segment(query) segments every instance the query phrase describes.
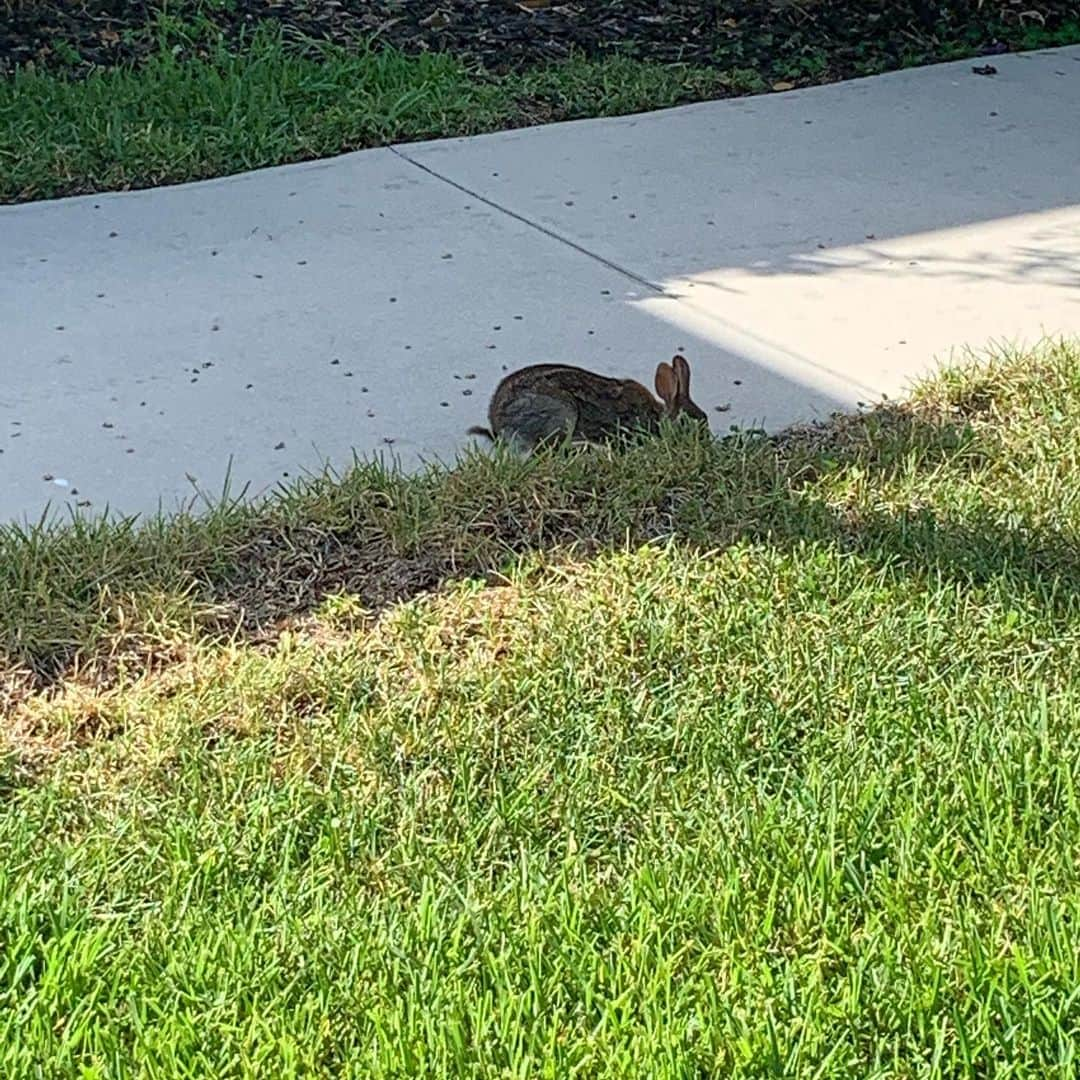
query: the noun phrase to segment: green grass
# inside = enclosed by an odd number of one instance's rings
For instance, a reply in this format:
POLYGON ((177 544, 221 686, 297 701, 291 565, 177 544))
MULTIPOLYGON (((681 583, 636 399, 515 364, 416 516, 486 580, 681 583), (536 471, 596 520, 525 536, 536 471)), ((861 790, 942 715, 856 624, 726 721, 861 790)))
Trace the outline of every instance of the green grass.
POLYGON ((1001 39, 1016 49, 1046 47, 1080 41, 1080 22, 1054 14, 1045 26, 1036 12, 1007 17, 988 8, 953 17, 944 8, 937 28, 912 32, 919 20, 880 20, 856 5, 847 18, 797 17, 782 3, 732 26, 722 20, 708 65, 661 63, 626 54, 602 60, 578 59, 545 67, 526 66, 501 75, 471 69, 465 61, 443 53, 411 56, 357 42, 347 47, 299 40, 268 20, 247 37, 215 23, 219 6, 194 2, 162 8, 151 23, 123 30, 139 43, 137 63, 101 69, 84 60, 73 43, 57 35, 47 69, 24 66, 0 81, 0 203, 194 180, 401 141, 468 134, 567 119, 624 114, 729 95, 763 92, 976 54, 989 42, 1001 39))
POLYGON ((0 1073, 5 1076, 823 1076, 1076 1076, 1080 1036, 1080 803, 1076 792, 1080 752, 1080 348, 1065 344, 942 375, 905 405, 774 440, 749 436, 715 444, 678 427, 657 441, 517 461, 471 457, 454 470, 407 479, 372 469, 309 484, 259 508, 224 507, 206 519, 0 533, 0 642, 25 691, 8 709, 0 782, 0 1073))
POLYGON ((0 84, 0 202, 193 180, 397 141, 472 133, 563 118, 622 114, 720 94, 741 84, 738 78, 691 67, 663 67, 621 58, 598 62, 579 61, 502 78, 479 78, 447 54, 405 57, 392 51, 325 47, 302 54, 286 49, 278 37, 263 31, 237 54, 218 47, 210 58, 177 59, 167 48, 138 67, 96 71, 82 81, 24 69, 0 84))

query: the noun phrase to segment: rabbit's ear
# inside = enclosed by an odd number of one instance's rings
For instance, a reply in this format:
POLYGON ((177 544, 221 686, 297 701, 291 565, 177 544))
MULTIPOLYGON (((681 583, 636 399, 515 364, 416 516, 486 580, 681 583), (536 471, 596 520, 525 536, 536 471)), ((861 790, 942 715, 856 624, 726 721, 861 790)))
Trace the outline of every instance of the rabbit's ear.
POLYGON ((657 365, 654 382, 657 394, 669 409, 673 408, 679 394, 679 380, 673 367, 664 361, 657 365))
POLYGON ((680 398, 684 400, 689 399, 690 395, 690 369, 689 364, 685 357, 680 354, 676 354, 673 358, 671 365, 677 381, 678 391, 680 398))

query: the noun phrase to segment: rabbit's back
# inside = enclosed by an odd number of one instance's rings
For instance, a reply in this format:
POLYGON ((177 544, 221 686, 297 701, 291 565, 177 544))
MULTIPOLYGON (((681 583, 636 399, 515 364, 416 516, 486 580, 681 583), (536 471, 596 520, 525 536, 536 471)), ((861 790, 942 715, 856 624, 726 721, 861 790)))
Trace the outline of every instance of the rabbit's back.
POLYGON ((549 363, 532 365, 512 373, 501 381, 492 398, 489 416, 494 433, 516 434, 524 441, 533 445, 543 437, 567 434, 574 438, 595 442, 609 437, 620 428, 655 428, 662 409, 645 387, 631 380, 611 378, 571 365, 549 363))

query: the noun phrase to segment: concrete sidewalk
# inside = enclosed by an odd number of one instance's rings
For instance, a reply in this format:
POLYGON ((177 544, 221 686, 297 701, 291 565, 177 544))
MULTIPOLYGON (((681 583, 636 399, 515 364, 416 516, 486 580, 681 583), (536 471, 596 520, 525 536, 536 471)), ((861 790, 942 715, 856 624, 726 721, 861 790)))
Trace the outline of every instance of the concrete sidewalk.
POLYGON ((907 382, 958 347, 1080 331, 1080 48, 994 58, 997 76, 979 76, 964 62, 784 94, 709 103, 659 113, 373 151, 181 187, 0 208, 0 519, 35 518, 49 502, 139 513, 220 489, 230 468, 232 488, 260 492, 305 470, 378 452, 412 465, 422 458, 453 459, 503 371, 537 360, 563 360, 648 380, 657 361, 684 350, 694 366, 695 394, 721 433, 733 424, 777 427, 903 390, 907 382))

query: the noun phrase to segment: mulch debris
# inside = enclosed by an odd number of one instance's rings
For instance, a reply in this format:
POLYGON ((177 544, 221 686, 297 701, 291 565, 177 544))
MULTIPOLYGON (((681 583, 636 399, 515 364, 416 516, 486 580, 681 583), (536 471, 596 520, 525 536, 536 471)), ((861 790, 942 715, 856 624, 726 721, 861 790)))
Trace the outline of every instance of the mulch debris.
POLYGON ((165 45, 187 55, 208 51, 215 38, 234 48, 263 23, 276 24, 290 43, 311 40, 348 45, 363 37, 414 53, 445 51, 496 75, 578 55, 593 58, 622 54, 651 61, 754 69, 767 79, 821 81, 939 57, 962 46, 970 53, 990 54, 1037 43, 1037 34, 1070 36, 1078 24, 1076 0, 1008 0, 935 3, 928 0, 654 0, 186 0, 173 0, 161 17, 162 0, 5 0, 0 6, 0 76, 26 65, 78 74, 142 60, 165 45))

